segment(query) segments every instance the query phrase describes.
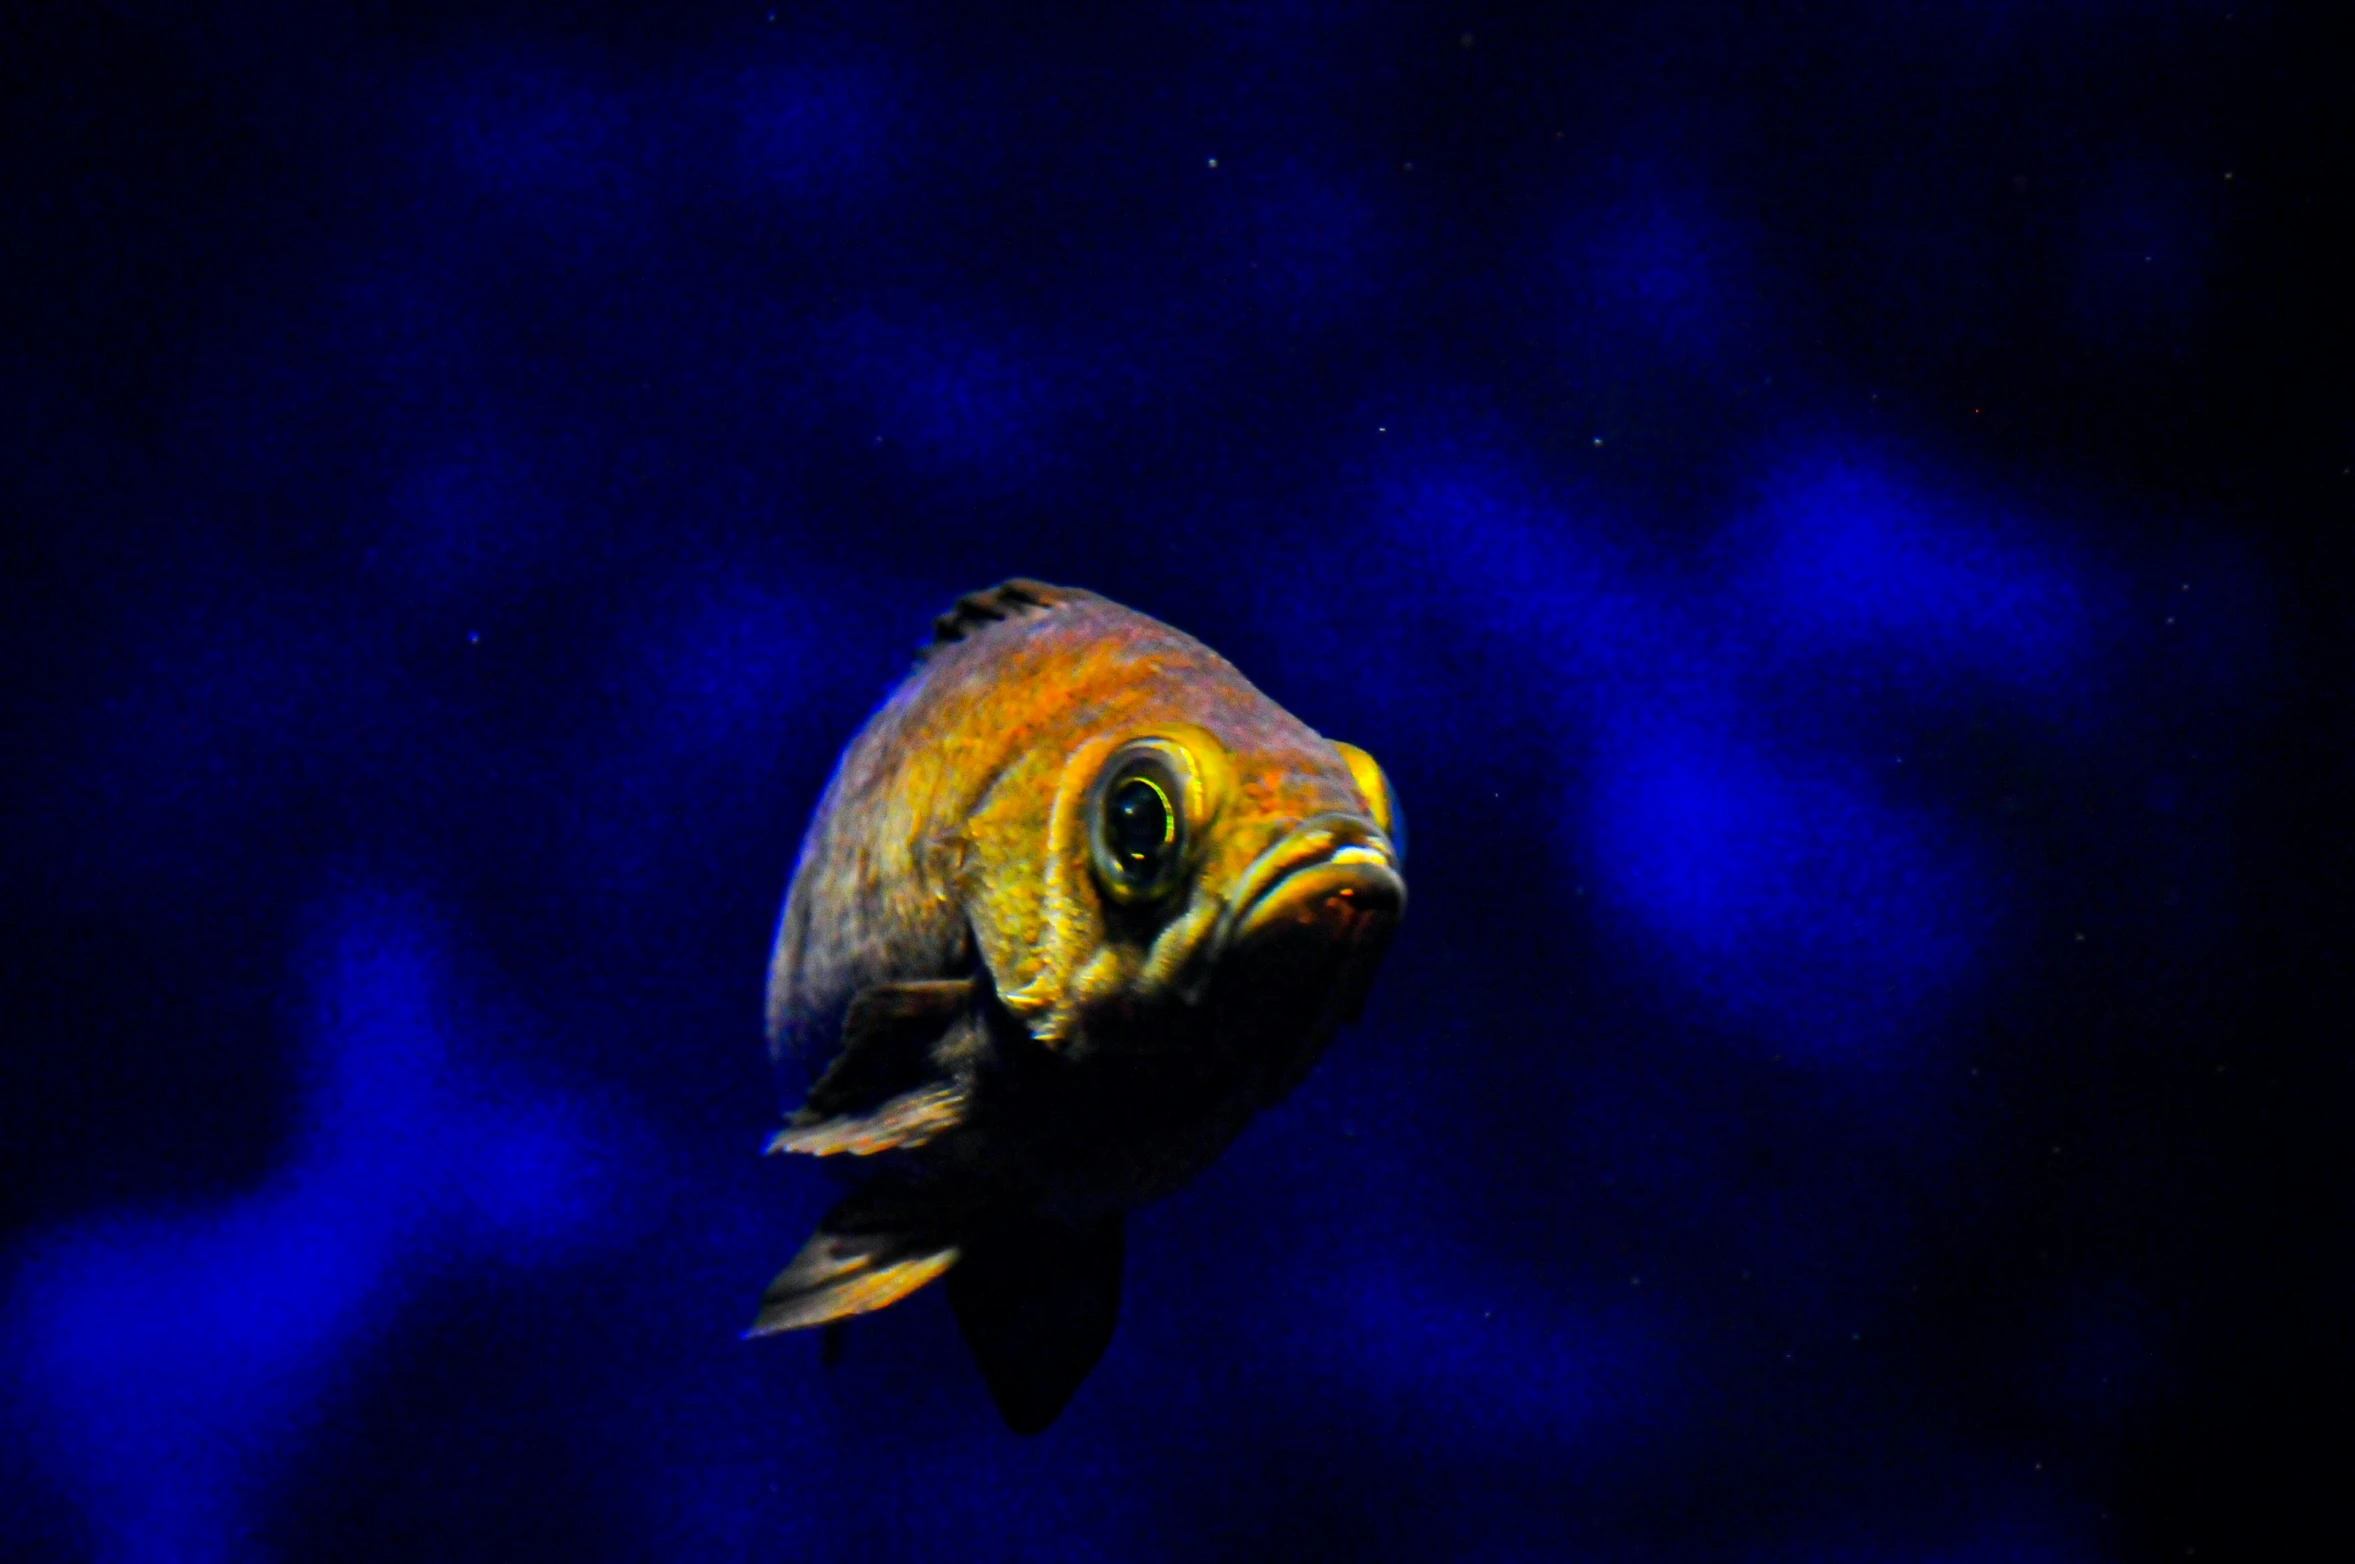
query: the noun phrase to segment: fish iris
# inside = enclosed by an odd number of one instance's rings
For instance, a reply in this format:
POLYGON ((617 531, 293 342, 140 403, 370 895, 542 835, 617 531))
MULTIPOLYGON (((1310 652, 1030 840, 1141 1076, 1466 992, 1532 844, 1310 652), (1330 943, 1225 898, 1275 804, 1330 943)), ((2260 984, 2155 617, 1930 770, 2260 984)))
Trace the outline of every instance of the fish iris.
POLYGON ((1165 856, 1175 842, 1175 815, 1162 788, 1145 776, 1132 776, 1117 784, 1107 804, 1107 834, 1113 857, 1126 877, 1136 882, 1150 881, 1158 876, 1165 856))

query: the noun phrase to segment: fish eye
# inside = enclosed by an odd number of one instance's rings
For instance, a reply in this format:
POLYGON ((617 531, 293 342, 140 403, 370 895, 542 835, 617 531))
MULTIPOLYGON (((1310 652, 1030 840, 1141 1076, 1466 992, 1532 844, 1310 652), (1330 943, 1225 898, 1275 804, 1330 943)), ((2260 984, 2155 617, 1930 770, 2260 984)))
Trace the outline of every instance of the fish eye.
POLYGON ((1176 816, 1162 787, 1147 776, 1133 775, 1120 782, 1107 800, 1107 835, 1114 859, 1126 879, 1141 882, 1154 879, 1161 859, 1175 843, 1176 816))
POLYGON ((1094 812, 1092 854, 1100 881, 1115 899, 1126 902, 1151 900, 1165 895, 1180 882, 1189 843, 1190 759, 1183 749, 1165 740, 1149 739, 1132 744, 1116 755, 1098 783, 1094 812))

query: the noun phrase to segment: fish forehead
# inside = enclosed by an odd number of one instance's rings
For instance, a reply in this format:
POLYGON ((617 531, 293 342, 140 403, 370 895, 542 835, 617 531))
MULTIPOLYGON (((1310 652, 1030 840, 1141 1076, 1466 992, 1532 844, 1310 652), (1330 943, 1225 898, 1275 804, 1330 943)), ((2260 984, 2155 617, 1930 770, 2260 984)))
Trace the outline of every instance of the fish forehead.
POLYGON ((1089 598, 1022 621, 1001 625, 957 648, 942 668, 944 705, 957 708, 950 724, 961 730, 963 763, 993 769, 1001 782, 1020 781, 1019 796, 1043 805, 1036 782, 1107 739, 1114 745, 1176 724, 1202 729, 1218 741, 1233 761, 1238 787, 1233 807, 1252 817, 1298 809, 1354 807, 1355 786, 1333 746, 1251 684, 1231 663, 1190 635, 1106 600, 1089 598))
POLYGON ((1192 636, 1092 595, 1060 604, 1054 611, 999 623, 946 650, 926 669, 922 728, 934 739, 925 812, 931 817, 985 960, 1005 991, 1065 981, 1104 937, 1091 868, 1084 803, 1101 766, 1129 740, 1188 728, 1207 733, 1225 751, 1235 787, 1202 842, 1197 882, 1219 892, 1291 826, 1317 813, 1364 810, 1346 763, 1328 742, 1256 688, 1225 659, 1192 636))

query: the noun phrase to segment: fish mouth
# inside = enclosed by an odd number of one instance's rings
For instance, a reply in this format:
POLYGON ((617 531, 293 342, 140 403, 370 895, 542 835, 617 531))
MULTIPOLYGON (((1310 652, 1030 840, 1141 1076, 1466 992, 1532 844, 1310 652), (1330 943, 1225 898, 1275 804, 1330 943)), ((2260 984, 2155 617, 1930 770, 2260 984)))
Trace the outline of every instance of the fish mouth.
POLYGON ((1238 881, 1214 943, 1219 949, 1262 944, 1278 933, 1314 934, 1350 947, 1381 944, 1402 915, 1407 894, 1394 845, 1371 821, 1351 814, 1329 813, 1309 818, 1255 859, 1238 881))

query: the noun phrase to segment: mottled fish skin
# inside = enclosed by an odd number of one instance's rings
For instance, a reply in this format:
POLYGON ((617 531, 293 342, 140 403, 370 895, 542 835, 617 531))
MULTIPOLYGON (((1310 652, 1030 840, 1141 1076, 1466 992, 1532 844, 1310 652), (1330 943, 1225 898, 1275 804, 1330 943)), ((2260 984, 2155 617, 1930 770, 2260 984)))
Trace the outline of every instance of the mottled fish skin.
POLYGON ((847 749, 810 825, 780 925, 768 981, 768 1043, 782 1076, 811 1090, 770 1149, 816 1155, 861 1182, 769 1291, 755 1332, 817 1325, 883 1306, 941 1274, 1002 1412, 1020 1430, 1045 1427, 1100 1352, 1118 1306, 1119 1212, 1182 1184, 1305 1072, 1361 995, 1404 904, 1387 783, 1369 756, 1319 737, 1194 638, 1088 592, 1018 580, 966 598, 937 622, 935 643, 847 749), (1115 795, 1145 824, 1115 837, 1115 795))

